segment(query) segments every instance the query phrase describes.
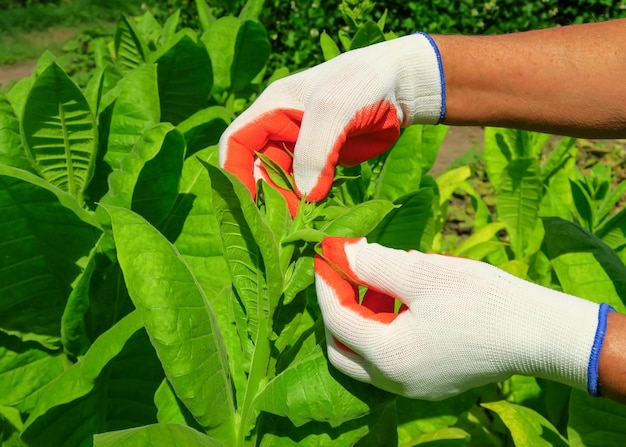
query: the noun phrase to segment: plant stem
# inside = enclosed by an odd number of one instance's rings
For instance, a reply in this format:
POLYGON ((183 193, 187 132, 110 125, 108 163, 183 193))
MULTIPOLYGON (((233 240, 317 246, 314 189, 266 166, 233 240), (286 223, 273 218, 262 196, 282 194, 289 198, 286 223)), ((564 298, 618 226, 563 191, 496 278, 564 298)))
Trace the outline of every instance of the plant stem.
POLYGON ((246 438, 250 430, 248 427, 252 426, 251 420, 254 415, 254 401, 258 393, 261 383, 266 376, 267 368, 270 358, 270 342, 267 330, 267 325, 260 322, 252 360, 242 408, 242 414, 239 427, 238 446, 242 447, 246 445, 246 438))

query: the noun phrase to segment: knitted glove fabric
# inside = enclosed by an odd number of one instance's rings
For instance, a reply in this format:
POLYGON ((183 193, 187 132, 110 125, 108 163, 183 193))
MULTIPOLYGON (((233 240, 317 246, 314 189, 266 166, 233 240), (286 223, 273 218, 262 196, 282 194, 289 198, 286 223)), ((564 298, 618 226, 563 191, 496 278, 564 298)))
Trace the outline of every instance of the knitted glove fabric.
POLYGON ((293 167, 289 158, 282 157, 280 163, 287 172, 293 170, 297 193, 311 201, 318 201, 325 197, 331 187, 335 166, 339 163, 350 165, 358 164, 387 150, 399 137, 400 128, 415 123, 438 123, 444 115, 444 96, 443 75, 438 50, 429 35, 415 34, 347 52, 322 64, 272 83, 254 103, 234 121, 223 134, 220 141, 220 164, 243 181, 251 192, 255 195, 255 179, 266 177, 254 153, 259 152, 274 158, 278 152, 293 151, 293 167))
POLYGON ((351 377, 407 397, 436 400, 451 396, 473 387, 506 379, 515 373, 550 379, 597 394, 597 364, 606 326, 606 316, 611 308, 524 281, 486 263, 460 258, 390 249, 377 244, 370 244, 364 239, 327 238, 322 242, 323 258, 318 256, 315 261, 317 295, 327 330, 328 355, 332 364, 351 377), (366 285, 371 291, 360 305, 355 284, 366 285), (393 296, 405 303, 399 313, 393 313, 393 296))

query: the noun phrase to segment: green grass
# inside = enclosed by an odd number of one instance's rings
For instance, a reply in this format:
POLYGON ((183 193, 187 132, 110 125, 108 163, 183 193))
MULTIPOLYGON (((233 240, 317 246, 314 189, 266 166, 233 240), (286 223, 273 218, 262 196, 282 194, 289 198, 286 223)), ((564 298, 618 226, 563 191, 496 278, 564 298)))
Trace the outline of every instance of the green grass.
POLYGON ((36 4, 26 7, 17 7, 0 11, 0 34, 4 35, 15 32, 22 32, 41 31, 54 26, 63 26, 72 27, 96 21, 115 21, 121 13, 137 14, 141 13, 141 0, 113 0, 109 1, 103 0, 66 0, 57 5, 53 4, 36 4))
POLYGON ((102 0, 70 0, 62 2, 58 5, 50 4, 37 4, 27 7, 18 7, 0 11, 0 65, 12 64, 25 60, 37 58, 46 50, 50 50, 56 54, 61 52, 63 45, 82 31, 89 29, 105 27, 116 21, 122 13, 129 14, 141 13, 141 0, 114 0, 110 1, 102 0))

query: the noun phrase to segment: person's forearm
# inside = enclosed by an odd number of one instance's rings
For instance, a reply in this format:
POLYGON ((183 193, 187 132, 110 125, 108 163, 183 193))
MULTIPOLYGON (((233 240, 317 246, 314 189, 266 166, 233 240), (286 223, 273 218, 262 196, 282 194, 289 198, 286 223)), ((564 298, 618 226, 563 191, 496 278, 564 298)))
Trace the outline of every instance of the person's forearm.
POLYGON ((626 136, 626 19, 600 23, 568 26, 543 30, 495 36, 455 36, 433 35, 441 54, 446 86, 446 112, 442 123, 453 125, 471 125, 507 127, 589 138, 622 138, 626 136))
POLYGON ((613 312, 608 315, 608 319, 606 333, 599 359, 599 390, 601 395, 619 402, 626 403, 626 315, 613 312))

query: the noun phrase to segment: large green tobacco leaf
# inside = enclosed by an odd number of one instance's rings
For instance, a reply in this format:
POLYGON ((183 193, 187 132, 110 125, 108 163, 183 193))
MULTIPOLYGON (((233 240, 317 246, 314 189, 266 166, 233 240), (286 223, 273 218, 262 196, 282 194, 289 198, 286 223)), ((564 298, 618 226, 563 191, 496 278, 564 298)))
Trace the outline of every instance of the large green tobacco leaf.
POLYGON ((131 151, 120 159, 120 169, 112 172, 109 178, 109 191, 99 202, 133 209, 154 225, 158 224, 168 213, 172 207, 178 195, 178 186, 185 153, 185 143, 181 134, 169 123, 159 123, 145 132, 131 151))
POLYGON ((75 358, 77 358, 86 352, 90 344, 85 322, 85 315, 90 305, 89 291, 92 281, 93 274, 96 267, 96 260, 98 244, 92 250, 82 273, 77 279, 74 284, 61 318, 61 340, 63 347, 65 353, 75 358))
POLYGON ((599 238, 600 238, 616 252, 622 261, 626 264, 626 210, 622 210, 611 217, 596 233, 599 238))
POLYGON ((597 237, 574 223, 557 218, 543 218, 545 233, 544 245, 546 253, 553 265, 564 292, 572 294, 599 303, 606 302, 622 312, 626 311, 624 303, 626 296, 626 267, 614 251, 597 237))
POLYGON ((211 23, 211 25, 205 32, 202 39, 210 55, 213 69, 214 90, 220 91, 227 90, 231 85, 231 66, 233 62, 235 51, 235 43, 237 39, 239 29, 241 25, 241 21, 234 17, 230 16, 224 16, 211 23))
POLYGON ((257 409, 288 418, 297 427, 311 421, 326 422, 332 427, 336 427, 347 421, 360 418, 375 410, 379 406, 392 399, 392 395, 367 384, 355 381, 330 367, 320 345, 306 357, 295 361, 268 383, 257 397, 256 402, 257 409))
POLYGON ((497 191, 500 186, 500 176, 507 164, 513 160, 521 158, 537 159, 543 147, 551 135, 512 129, 486 127, 484 135, 484 150, 483 155, 485 162, 487 174, 491 183, 497 191))
POLYGON ((257 21, 260 14, 261 14, 264 4, 264 0, 247 0, 239 15, 239 19, 243 21, 250 20, 257 21))
POLYGON ((170 447, 175 446, 214 447, 225 447, 223 444, 204 434, 186 426, 175 424, 165 424, 161 423, 141 427, 133 428, 121 431, 99 434, 94 437, 94 447, 170 447))
POLYGON ((95 163, 97 136, 96 123, 86 99, 80 90, 54 61, 35 80, 25 103, 22 122, 22 130, 26 149, 38 173, 52 184, 68 192, 79 200, 91 177, 95 163))
POLYGON ((223 254, 222 241, 217 220, 213 211, 211 183, 205 169, 199 160, 216 166, 218 154, 217 147, 212 147, 201 151, 185 161, 180 182, 179 196, 167 219, 162 225, 164 235, 175 245, 204 291, 213 308, 227 348, 232 379, 238 396, 237 401, 241 401, 240 394, 245 391, 246 376, 240 338, 235 325, 234 307, 230 295, 231 283, 229 269, 223 254))
POLYGON ((377 180, 377 185, 374 197, 393 201, 407 194, 419 189, 422 175, 430 169, 433 165, 437 154, 448 128, 444 126, 413 125, 403 130, 401 135, 387 155, 383 168, 377 180))
POLYGON ((320 44, 325 62, 341 54, 341 51, 335 42, 325 30, 320 35, 320 44))
POLYGON ((252 427, 255 419, 252 403, 259 389, 269 372, 271 353, 269 337, 272 333, 272 318, 279 301, 283 285, 283 275, 280 263, 277 241, 252 199, 249 191, 235 176, 214 166, 204 164, 211 179, 213 206, 220 227, 224 256, 228 263, 235 292, 232 297, 237 327, 242 338, 241 345, 250 364, 245 366, 249 373, 242 402, 238 402, 241 416, 239 439, 243 439, 252 427))
POLYGON ((11 105, 1 90, 0 93, 0 164, 2 164, 26 170, 32 170, 31 164, 27 158, 23 148, 20 135, 19 122, 15 114, 11 105))
POLYGON ((327 235, 347 237, 360 237, 366 235, 375 228, 394 207, 392 202, 385 200, 371 200, 346 209, 347 211, 333 220, 322 229, 327 235))
POLYGON ((169 42, 174 36, 178 27, 180 22, 180 18, 181 10, 177 9, 166 19, 164 24, 163 24, 161 36, 161 42, 169 42))
POLYGON ((119 263, 122 268, 130 296, 139 311, 168 378, 177 394, 201 425, 220 439, 231 440, 234 432, 235 414, 226 349, 212 308, 197 281, 179 253, 160 233, 138 215, 127 209, 108 206, 107 210, 111 216, 119 263))
POLYGON ((138 20, 136 28, 142 37, 148 49, 154 49, 158 44, 162 34, 163 30, 160 24, 151 12, 147 11, 138 20))
POLYGON ((329 447, 341 447, 357 445, 363 447, 369 447, 392 446, 397 445, 397 436, 395 432, 395 409, 392 401, 380 406, 378 410, 372 412, 361 418, 348 421, 336 427, 331 427, 328 423, 312 421, 300 426, 293 425, 289 419, 265 413, 260 414, 260 445, 264 447, 316 447, 320 446, 329 447))
POLYGON ((8 406, 13 407, 25 414, 31 412, 34 403, 33 399, 28 399, 32 394, 46 385, 65 370, 66 359, 57 351, 53 352, 42 348, 39 344, 32 342, 23 342, 16 337, 0 333, 0 390, 0 406, 8 406))
POLYGON ((209 8, 207 4, 206 0, 196 0, 195 2, 198 14, 198 18, 202 27, 205 32, 209 30, 212 24, 215 20, 213 13, 209 8))
POLYGON ((433 188, 424 188, 400 198, 395 202, 401 206, 391 210, 377 226, 367 234, 369 242, 377 242, 387 247, 407 250, 412 249, 423 251, 430 250, 434 235, 434 212, 433 207, 434 197, 433 188))
POLYGON ((277 304, 282 288, 283 278, 279 263, 278 246, 270 229, 253 201, 247 188, 235 177, 229 173, 210 165, 205 165, 211 179, 213 194, 213 205, 221 230, 224 255, 229 264, 232 279, 240 298, 243 302, 252 328, 247 328, 254 339, 259 325, 266 325, 267 330, 271 324, 270 318, 277 304))
POLYGON ((386 158, 382 169, 376 180, 377 185, 374 197, 378 199, 384 199, 393 201, 402 196, 419 188, 422 174, 422 167, 420 158, 415 147, 416 142, 420 140, 423 133, 423 126, 415 125, 404 130, 399 138, 389 152, 386 158))
POLYGON ((496 208, 498 219, 504 223, 509 234, 513 251, 517 259, 523 258, 531 241, 531 237, 538 223, 538 213, 542 196, 542 184, 538 174, 538 167, 536 159, 524 158, 519 158, 511 161, 501 174, 500 186, 496 194, 496 208))
POLYGON ((137 179, 132 199, 132 209, 143 216, 154 225, 158 225, 167 215, 171 209, 178 195, 178 187, 185 154, 185 143, 181 134, 175 129, 170 129, 164 136, 160 149, 156 155, 145 163, 137 179))
POLYGON ((567 431, 571 447, 622 447, 626 438, 626 406, 607 399, 591 397, 587 393, 577 390, 573 390, 570 398, 569 419, 567 431))
POLYGON ((39 393, 37 404, 27 421, 23 438, 30 447, 60 445, 70 447, 92 446, 92 436, 96 433, 127 428, 156 422, 156 408, 153 402, 153 395, 163 379, 163 371, 143 329, 140 314, 133 312, 96 340, 84 357, 52 382, 39 393))
POLYGON ((352 40, 350 46, 351 50, 368 46, 377 43, 382 42, 386 39, 383 32, 373 20, 369 20, 359 27, 352 40))
MULTIPOLYGON (((456 396, 440 401, 426 401, 410 399, 401 397, 396 400, 397 416, 397 428, 399 441, 398 445, 405 446, 413 445, 427 435, 443 437, 444 433, 438 431, 455 425, 459 419, 460 415, 469 410, 476 401, 479 394, 479 389, 473 389, 456 396)), ((452 432, 452 436, 459 435, 452 432)))
POLYGON ((498 415, 510 431, 516 447, 564 447, 569 446, 567 442, 559 433, 550 422, 538 413, 529 408, 503 401, 497 402, 483 403, 482 406, 498 414, 498 415))
POLYGON ((165 378, 154 395, 154 402, 158 409, 157 418, 159 423, 171 423, 184 425, 195 428, 198 430, 203 431, 200 426, 185 406, 177 397, 171 385, 165 378))
POLYGON ((217 144, 221 135, 231 121, 233 120, 234 116, 228 109, 220 106, 212 106, 197 112, 178 124, 177 129, 184 135, 187 146, 187 157, 207 147, 217 144))
POLYGON ((35 339, 46 344, 55 343, 59 340, 61 315, 76 278, 81 274, 86 258, 100 236, 100 230, 96 228, 93 217, 81 208, 74 198, 31 173, 13 168, 0 166, 0 245, 2 249, 0 260, 0 327, 3 331, 17 335, 25 339, 35 339))
POLYGON ((120 169, 121 159, 131 151, 135 145, 141 138, 145 131, 159 122, 160 116, 156 66, 147 64, 141 66, 129 73, 118 83, 119 95, 115 101, 112 112, 108 135, 107 149, 104 160, 112 170, 120 169))
POLYGON ((176 125, 194 113, 207 105, 213 82, 211 61, 205 46, 200 42, 198 43, 187 34, 181 33, 178 39, 171 45, 160 51, 154 58, 157 65, 158 85, 161 108, 161 120, 176 125))
POLYGON ((115 53, 118 67, 123 74, 127 74, 144 62, 147 58, 148 51, 146 45, 135 24, 123 15, 118 22, 114 42, 115 53))
MULTIPOLYGON (((204 167, 199 160, 212 164, 217 164, 217 148, 213 147, 199 152, 185 161, 180 179, 179 196, 172 210, 162 225, 164 235, 172 242, 183 257, 205 292, 210 301, 223 290, 230 287, 231 283, 227 264, 223 256, 222 242, 216 217, 213 211, 211 196, 211 184, 204 167)), ((212 303, 213 307, 223 303, 219 302, 212 303)), ((223 312, 217 312, 218 320, 223 312)))
POLYGON ((336 446, 353 445, 358 440, 362 440, 358 445, 368 446, 395 445, 397 436, 395 413, 394 396, 370 385, 352 379, 337 371, 329 365, 323 350, 324 341, 323 326, 319 320, 316 324, 309 323, 296 344, 281 357, 278 367, 281 372, 269 382, 257 397, 256 408, 267 412, 261 414, 258 430, 262 445, 274 446, 297 445, 325 445, 336 446))
POLYGON ((483 156, 485 163, 485 168, 490 182, 496 190, 499 188, 501 175, 508 163, 516 157, 515 144, 516 139, 510 135, 516 135, 518 131, 498 128, 486 127, 484 131, 483 156))
POLYGON ((231 88, 234 92, 238 92, 247 86, 259 73, 264 67, 270 55, 271 47, 264 27, 259 22, 251 21, 244 21, 238 30, 235 44, 235 48, 233 60, 230 70, 231 88))

